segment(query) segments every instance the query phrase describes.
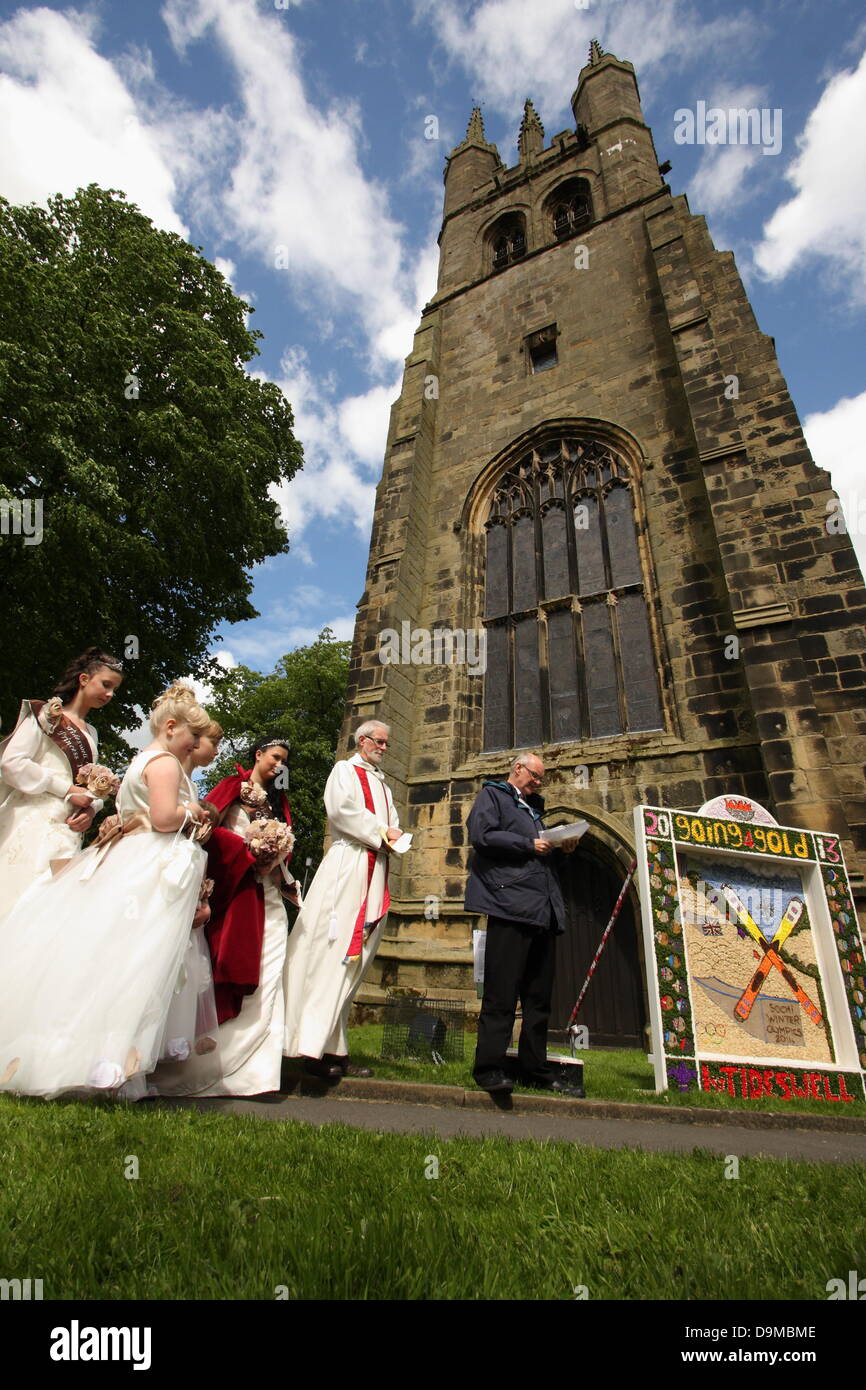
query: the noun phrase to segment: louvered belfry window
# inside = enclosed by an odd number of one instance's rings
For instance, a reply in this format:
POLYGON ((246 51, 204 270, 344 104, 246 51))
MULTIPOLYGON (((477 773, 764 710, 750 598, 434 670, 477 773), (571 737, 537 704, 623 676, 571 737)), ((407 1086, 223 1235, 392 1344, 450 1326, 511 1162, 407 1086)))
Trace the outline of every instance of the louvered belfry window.
POLYGON ((637 539, 631 479, 625 459, 604 442, 561 437, 529 451, 501 477, 493 495, 487 521, 486 607, 487 655, 484 700, 484 748, 494 750, 611 736, 663 727, 658 682, 637 539))

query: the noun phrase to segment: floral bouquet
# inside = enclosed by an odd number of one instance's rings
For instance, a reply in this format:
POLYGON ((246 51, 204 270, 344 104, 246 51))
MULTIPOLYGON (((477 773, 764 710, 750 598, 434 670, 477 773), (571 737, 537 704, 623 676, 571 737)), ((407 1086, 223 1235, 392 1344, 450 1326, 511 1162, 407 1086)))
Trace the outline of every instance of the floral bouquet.
POLYGON ((241 803, 250 815, 250 820, 261 819, 266 819, 269 806, 267 794, 263 787, 248 780, 241 783, 240 797, 241 803))
POLYGON ((274 819, 259 819, 253 821, 247 831, 245 837, 247 848, 258 865, 265 869, 270 869, 276 862, 285 858, 292 850, 294 843, 294 835, 285 823, 274 819))
POLYGON ((184 824, 183 833, 192 842, 202 845, 209 840, 214 828, 215 823, 209 803, 197 803, 207 811, 207 818, 203 821, 197 821, 189 820, 184 824))
POLYGON ((214 887, 214 880, 203 877, 200 890, 198 905, 193 920, 192 927, 204 926, 210 919, 211 911, 209 900, 214 887))
POLYGON ((102 799, 115 797, 120 787, 120 779, 108 767, 98 764, 89 763, 83 765, 78 771, 75 778, 76 785, 82 786, 96 798, 102 799))

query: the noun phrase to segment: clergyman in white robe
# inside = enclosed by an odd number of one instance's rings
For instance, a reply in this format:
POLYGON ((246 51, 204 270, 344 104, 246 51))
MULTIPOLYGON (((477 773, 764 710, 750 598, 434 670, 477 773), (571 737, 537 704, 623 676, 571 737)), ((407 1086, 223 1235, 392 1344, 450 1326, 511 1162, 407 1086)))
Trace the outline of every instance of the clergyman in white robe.
POLYGON ((398 816, 382 772, 358 754, 335 764, 326 784, 324 799, 332 843, 314 878, 290 936, 283 970, 286 999, 285 1055, 320 1059, 327 1054, 337 1057, 348 1056, 347 1021, 353 998, 379 945, 387 917, 384 911, 388 850, 384 848, 386 829, 399 827, 398 816), (345 961, 366 894, 365 924, 378 924, 365 935, 359 959, 345 961), (366 810, 363 788, 355 766, 366 771, 375 811, 366 810), (378 851, 368 893, 368 852, 378 851))

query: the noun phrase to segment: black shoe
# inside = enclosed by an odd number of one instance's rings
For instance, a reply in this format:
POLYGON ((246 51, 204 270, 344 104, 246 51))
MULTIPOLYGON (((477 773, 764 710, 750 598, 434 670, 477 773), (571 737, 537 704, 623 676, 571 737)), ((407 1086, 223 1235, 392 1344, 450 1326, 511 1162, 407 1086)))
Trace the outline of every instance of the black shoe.
POLYGON ((558 1094, 575 1098, 585 1098, 585 1092, 582 1086, 570 1081, 550 1076, 552 1077, 537 1077, 525 1080, 524 1084, 534 1089, 545 1091, 551 1091, 558 1094))
POLYGON ((509 1092, 513 1090, 513 1082, 503 1071, 496 1071, 474 1078, 477 1086, 489 1092, 509 1092))
POLYGON ((554 1079, 546 1089, 568 1097, 576 1098, 585 1099, 585 1092, 584 1087, 575 1083, 560 1079, 554 1079))
POLYGON ((329 1080, 339 1079, 343 1076, 342 1068, 337 1065, 331 1064, 322 1059, 303 1058, 303 1071, 309 1076, 329 1080))

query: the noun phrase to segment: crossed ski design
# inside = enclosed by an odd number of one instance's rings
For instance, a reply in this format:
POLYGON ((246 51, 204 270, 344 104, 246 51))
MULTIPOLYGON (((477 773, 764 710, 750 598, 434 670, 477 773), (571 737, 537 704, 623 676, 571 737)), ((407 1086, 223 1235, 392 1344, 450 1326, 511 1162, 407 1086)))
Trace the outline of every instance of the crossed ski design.
POLYGON ((777 948, 781 946, 802 916, 804 905, 801 899, 795 897, 789 902, 775 935, 769 943, 730 884, 721 884, 721 891, 742 925, 765 952, 764 957, 734 1010, 735 1015, 742 1020, 746 1021, 770 971, 774 966, 779 971, 793 992, 809 1018, 816 1026, 820 1026, 823 1020, 820 1012, 782 961, 777 948))

